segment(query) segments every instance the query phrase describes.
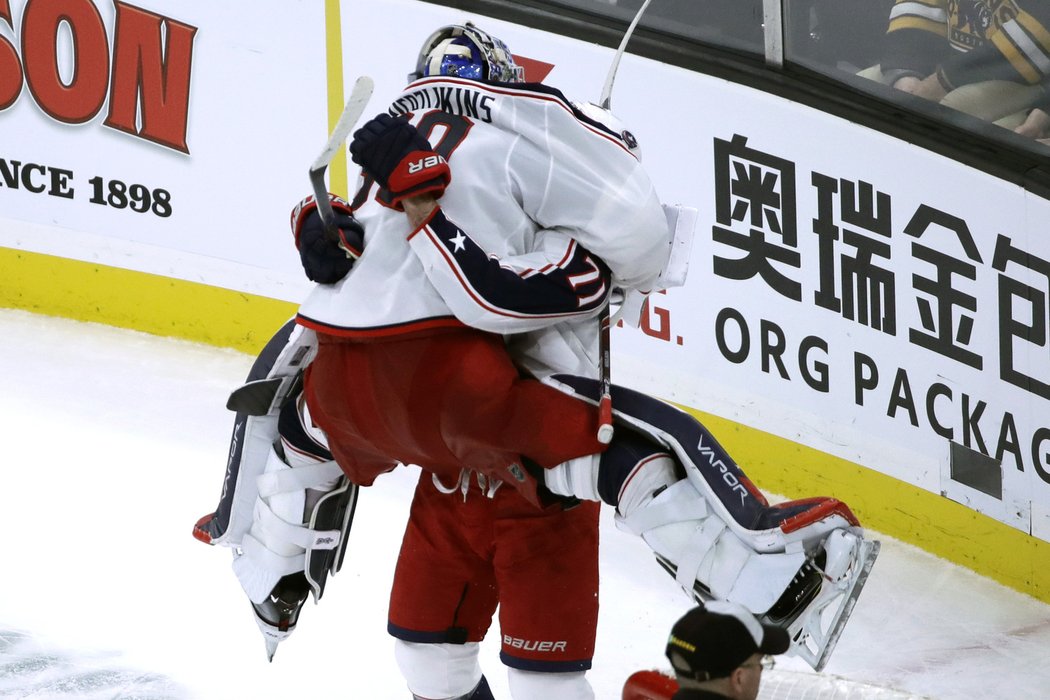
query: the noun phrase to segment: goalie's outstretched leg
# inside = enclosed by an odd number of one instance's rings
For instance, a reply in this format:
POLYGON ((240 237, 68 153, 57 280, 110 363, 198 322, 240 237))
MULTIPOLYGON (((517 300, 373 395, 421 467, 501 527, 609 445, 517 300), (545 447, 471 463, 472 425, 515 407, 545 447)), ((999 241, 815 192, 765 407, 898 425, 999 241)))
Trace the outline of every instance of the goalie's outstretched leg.
MULTIPOLYGON (((648 396, 619 387, 613 387, 613 404, 618 427, 611 446, 601 457, 582 458, 548 471, 546 485, 557 494, 600 499, 617 507, 617 526, 640 536, 652 548, 659 563, 691 597, 700 602, 716 599, 739 603, 768 622, 787 629, 792 639, 791 651, 819 671, 826 664, 878 554, 878 542, 865 540, 858 520, 844 503, 830 498, 812 498, 771 505, 702 424, 684 412, 648 396)), ((571 392, 594 403, 598 398, 597 381, 560 375, 554 379, 571 392)))
POLYGON ((328 451, 324 434, 313 426, 301 394, 301 372, 314 353, 316 342, 313 333, 289 323, 276 334, 256 361, 245 385, 233 392, 227 406, 237 412, 227 471, 218 509, 197 521, 193 536, 204 542, 232 548, 234 572, 249 598, 271 661, 278 644, 294 631, 303 605, 311 594, 318 601, 323 593, 328 574, 337 572, 341 566, 359 487, 349 482, 328 451))

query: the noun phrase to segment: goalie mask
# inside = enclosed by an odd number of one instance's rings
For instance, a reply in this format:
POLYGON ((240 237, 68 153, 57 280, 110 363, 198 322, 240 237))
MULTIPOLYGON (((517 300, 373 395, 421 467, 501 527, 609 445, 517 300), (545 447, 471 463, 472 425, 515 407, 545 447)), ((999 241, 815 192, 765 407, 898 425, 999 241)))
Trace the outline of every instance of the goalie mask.
POLYGON ((416 70, 408 76, 410 81, 433 76, 446 76, 497 82, 524 82, 524 69, 516 64, 507 46, 500 40, 487 34, 469 22, 464 25, 451 25, 438 29, 424 42, 417 60, 416 70))

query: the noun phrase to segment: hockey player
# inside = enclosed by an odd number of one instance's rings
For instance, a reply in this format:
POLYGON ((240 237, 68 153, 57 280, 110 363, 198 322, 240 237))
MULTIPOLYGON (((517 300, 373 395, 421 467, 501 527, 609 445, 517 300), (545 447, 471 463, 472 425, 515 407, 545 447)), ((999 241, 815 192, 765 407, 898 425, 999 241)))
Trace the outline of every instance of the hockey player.
MULTIPOLYGON (((622 286, 652 288, 670 253, 664 210, 620 129, 614 132, 586 117, 554 90, 521 82, 520 70, 501 43, 471 26, 442 28, 426 41, 417 64, 418 80, 391 107, 357 133, 350 152, 380 188, 366 184, 356 214, 367 232, 366 251, 340 289, 320 290, 300 309, 300 323, 349 339, 357 336, 360 315, 332 330, 332 314, 320 325, 318 297, 348 295, 351 285, 366 285, 370 268, 389 280, 380 254, 421 267, 393 278, 407 287, 391 291, 401 303, 426 303, 425 312, 404 306, 406 324, 382 344, 343 341, 326 354, 325 340, 307 375, 306 390, 313 418, 325 429, 340 465, 361 464, 361 447, 433 470, 417 487, 392 591, 389 630, 396 638, 397 658, 414 696, 465 697, 481 680, 477 652, 498 603, 505 665, 514 698, 593 698, 585 673, 591 665, 597 620, 598 503, 556 503, 528 471, 601 451, 593 408, 532 379, 520 381, 523 368, 534 378, 559 371, 594 376, 597 365, 597 313, 607 301, 611 282, 604 257, 615 259, 622 286), (383 426, 359 423, 372 408, 336 395, 363 368, 374 376, 403 376, 422 351, 434 381, 392 391, 406 400, 411 392, 434 403, 397 423, 411 429, 383 440, 383 426), (445 434, 413 454, 403 447, 432 432, 424 423, 436 417, 445 434), (400 183, 399 164, 406 156, 425 165, 411 182, 400 183), (615 228, 599 258, 587 249, 615 228), (446 328, 420 332, 417 319, 446 328), (514 363, 509 362, 503 335, 512 338, 514 363), (454 183, 446 188, 450 171, 444 157, 455 166, 454 183), (443 136, 432 147, 422 135, 443 136), (418 128, 401 115, 409 111, 418 128)), ((355 472, 352 480, 370 484, 373 472, 355 472)), ((382 422, 389 425, 389 412, 376 403, 382 422)))
MULTIPOLYGON (((465 264, 497 279, 477 287, 480 298, 455 299, 468 324, 515 335, 517 366, 509 361, 502 337, 466 326, 433 290, 418 261, 401 274, 388 268, 412 261, 403 233, 444 216, 426 196, 429 177, 406 198, 376 190, 368 179, 354 203, 367 233, 367 247, 347 204, 333 198, 333 208, 340 213, 341 248, 366 253, 352 265, 339 247, 326 244, 314 204, 308 200, 293 213, 293 229, 307 275, 322 284, 300 311, 299 323, 318 330, 322 342, 307 376, 307 397, 332 387, 334 394, 303 403, 299 420, 282 413, 282 460, 294 465, 311 451, 308 425, 337 425, 329 416, 348 406, 342 363, 333 370, 325 364, 344 350, 359 353, 345 363, 358 386, 354 398, 369 388, 357 378, 379 376, 388 395, 355 414, 373 422, 355 427, 362 435, 331 439, 334 454, 359 485, 402 462, 419 463, 431 472, 418 485, 392 592, 389 630, 398 638, 398 658, 415 696, 437 697, 485 696, 476 653, 497 605, 514 697, 593 698, 584 673, 591 664, 597 615, 598 503, 554 498, 524 469, 523 452, 535 469, 600 451, 594 408, 534 380, 519 381, 519 365, 542 377, 558 371, 593 376, 597 363, 595 314, 607 300, 611 283, 605 264, 554 223, 571 230, 591 217, 594 226, 623 229, 606 255, 618 261, 623 286, 650 288, 665 264, 670 248, 664 211, 632 152, 633 137, 586 117, 556 91, 533 85, 508 105, 541 118, 549 110, 560 123, 558 159, 586 158, 574 168, 561 167, 551 183, 531 173, 551 156, 534 145, 520 148, 518 172, 501 172, 503 155, 519 136, 488 125, 498 92, 475 81, 500 75, 508 85, 521 85, 521 72, 500 42, 469 26, 443 28, 427 41, 419 61, 419 73, 450 74, 475 82, 475 91, 464 90, 465 79, 450 82, 471 115, 425 111, 445 136, 436 148, 452 154, 463 172, 442 200, 446 209, 454 191, 464 193, 453 209, 501 259, 496 262, 447 222, 439 233, 471 250, 465 264), (487 202, 475 194, 496 176, 520 179, 536 218, 551 220, 549 228, 539 227, 506 192, 487 202), (330 313, 350 298, 371 300, 380 312, 362 307, 346 316, 330 313), (409 353, 424 355, 432 380, 424 382, 407 371, 419 361, 409 353), (436 441, 418 426, 433 415, 442 426, 436 441), (382 317, 393 309, 408 321, 397 329, 382 317), (601 167, 614 180, 606 184, 588 171, 601 167), (402 378, 415 381, 409 389, 391 387, 402 378), (587 213, 599 205, 609 209, 605 214, 587 213), (398 406, 403 401, 411 393, 414 407, 398 406), (558 193, 543 202, 544 187, 558 193), (391 436, 388 424, 407 429, 391 436), (362 292, 371 281, 379 294, 362 292)), ((292 610, 306 597, 299 580, 276 577, 288 570, 268 564, 272 553, 293 556, 262 523, 254 523, 236 570, 262 618, 271 588, 288 595, 292 610)), ((408 121, 383 115, 360 133, 354 145, 375 155, 397 138, 431 151, 408 121)), ((403 105, 431 99, 438 105, 449 81, 442 79, 428 95, 405 97, 403 105)), ((548 137, 542 129, 527 133, 535 145, 548 137)), ((271 496, 255 509, 268 514, 273 508, 271 496)), ((333 456, 313 448, 320 463, 333 456)), ((319 445, 332 437, 313 431, 319 445)), ((434 158, 439 172, 448 166, 434 158)))
MULTIPOLYGON (((591 379, 597 333, 592 318, 607 301, 612 286, 645 292, 658 284, 669 246, 664 215, 627 135, 588 117, 553 88, 516 82, 521 74, 501 43, 469 26, 439 29, 421 52, 417 76, 390 108, 357 133, 350 151, 368 176, 351 209, 336 202, 344 248, 363 230, 364 251, 343 278, 336 246, 315 248, 319 229, 309 201, 292 218, 305 267, 334 265, 333 283, 319 285, 299 310, 298 323, 317 333, 316 356, 305 371, 305 400, 297 401, 299 446, 326 445, 339 466, 355 485, 366 485, 401 462, 419 464, 444 488, 481 482, 487 495, 512 493, 540 508, 562 497, 614 504, 622 526, 641 535, 687 592, 700 598, 729 598, 793 632, 798 653, 822 666, 875 554, 847 507, 827 498, 770 506, 702 426, 678 410, 626 389, 613 391, 619 426, 607 453, 596 437, 597 383, 591 379), (813 620, 827 609, 835 614, 830 629, 813 620), (511 361, 502 336, 508 334, 516 363, 511 361)), ((430 494, 424 477, 416 495, 418 531, 408 530, 391 604, 391 631, 399 637, 398 656, 415 696, 490 698, 477 663, 477 631, 433 623, 417 600, 403 607, 397 587, 412 584, 413 566, 449 546, 442 541, 417 561, 415 544, 448 532, 449 520, 425 520, 454 501, 430 494), (434 692, 436 677, 448 680, 434 692)), ((594 697, 566 643, 503 635, 514 699, 594 697)), ((287 536, 285 527, 255 514, 235 568, 258 611, 268 597, 281 599, 281 585, 312 552, 309 535, 287 536)), ((287 448, 265 468, 290 483, 299 469, 287 448)), ((299 488, 297 518, 311 523, 310 488, 299 488)), ((273 512, 274 497, 260 488, 255 511, 273 512)), ((496 552, 485 565, 513 579, 496 552)), ((472 573, 460 559, 455 576, 472 573)), ((594 520, 582 519, 585 536, 594 520)))

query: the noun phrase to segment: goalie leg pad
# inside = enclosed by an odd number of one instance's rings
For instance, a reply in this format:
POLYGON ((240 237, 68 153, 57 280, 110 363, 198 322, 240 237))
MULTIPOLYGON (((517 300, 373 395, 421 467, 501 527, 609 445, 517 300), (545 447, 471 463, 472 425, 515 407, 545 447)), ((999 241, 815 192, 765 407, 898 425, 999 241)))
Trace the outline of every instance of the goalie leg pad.
POLYGON ((316 334, 289 320, 269 341, 254 363, 244 385, 232 393, 226 407, 236 412, 229 453, 218 506, 215 511, 199 519, 195 525, 193 535, 205 543, 239 547, 244 534, 250 529, 257 493, 255 482, 265 467, 270 449, 279 436, 278 417, 287 398, 299 391, 300 373, 316 352, 316 334))
POLYGON ((251 525, 234 560, 234 571, 246 593, 254 603, 261 603, 283 576, 306 570, 307 550, 336 548, 341 538, 341 530, 335 529, 318 531, 308 526, 312 514, 307 508, 307 489, 331 492, 344 477, 334 461, 315 463, 294 468, 287 464, 275 447, 271 448, 264 472, 257 479, 257 496, 251 525))
POLYGON ((664 489, 650 499, 641 501, 632 509, 616 514, 617 527, 639 535, 650 546, 663 566, 675 576, 676 581, 689 596, 703 600, 717 599, 738 602, 759 615, 771 609, 807 559, 802 550, 791 553, 760 553, 743 537, 735 533, 688 480, 683 479, 664 489))
MULTIPOLYGON (((618 525, 642 536, 656 553, 658 561, 696 599, 725 598, 742 604, 774 624, 787 628, 792 638, 791 651, 819 671, 823 668, 853 608, 878 553, 880 543, 863 540, 863 531, 847 505, 831 498, 810 498, 772 506, 701 424, 683 411, 640 393, 614 386, 611 391, 615 423, 642 433, 671 456, 686 478, 658 491, 644 490, 661 479, 634 479, 644 491, 633 493, 627 483, 619 497, 618 525)), ((548 382, 596 405, 600 391, 597 381, 559 374, 548 382)), ((615 453, 616 437, 605 455, 615 453)))
MULTIPOLYGON (((622 387, 614 386, 612 392, 615 421, 642 434, 659 449, 671 455, 689 481, 726 526, 760 552, 780 553, 801 547, 814 555, 824 538, 837 528, 859 528, 859 523, 846 505, 833 499, 822 498, 806 499, 772 506, 704 426, 690 415, 664 402, 622 387)), ((569 375, 556 375, 548 381, 554 386, 596 404, 600 387, 597 381, 569 375)), ((598 469, 607 469, 611 460, 603 456, 598 469)), ((605 455, 618 453, 612 445, 605 455)))

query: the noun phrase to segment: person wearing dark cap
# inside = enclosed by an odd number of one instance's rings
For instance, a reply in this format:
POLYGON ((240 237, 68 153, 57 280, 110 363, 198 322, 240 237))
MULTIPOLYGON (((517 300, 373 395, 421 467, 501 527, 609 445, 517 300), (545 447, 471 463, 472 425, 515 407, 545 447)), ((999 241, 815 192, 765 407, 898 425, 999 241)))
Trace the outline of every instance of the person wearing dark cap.
POLYGON ((672 629, 665 652, 675 672, 679 688, 671 700, 694 700, 730 698, 734 700, 756 700, 762 671, 773 666, 772 656, 784 653, 789 647, 789 637, 785 629, 761 623, 747 608, 734 603, 715 601, 691 610, 676 622, 672 629))

